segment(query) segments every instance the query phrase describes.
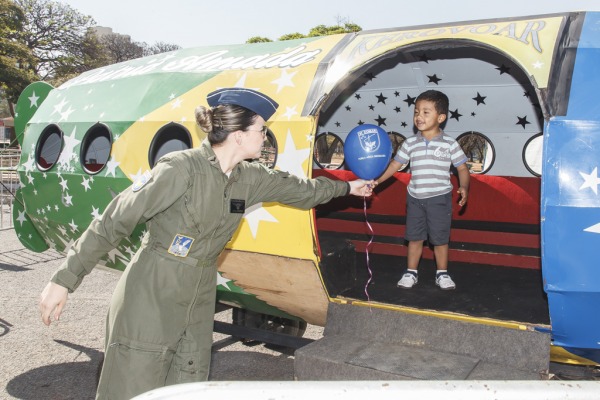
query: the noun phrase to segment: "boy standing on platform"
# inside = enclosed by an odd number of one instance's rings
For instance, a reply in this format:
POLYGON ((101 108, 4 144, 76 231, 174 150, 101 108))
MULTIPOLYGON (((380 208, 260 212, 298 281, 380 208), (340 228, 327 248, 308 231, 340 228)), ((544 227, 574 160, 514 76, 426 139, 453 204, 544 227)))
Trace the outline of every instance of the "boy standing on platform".
POLYGON ((450 168, 452 164, 457 169, 459 180, 459 206, 464 206, 467 201, 470 177, 466 157, 457 141, 444 133, 440 126, 446 120, 449 107, 448 97, 444 93, 434 90, 429 90, 422 93, 417 97, 413 120, 419 132, 414 136, 406 139, 383 174, 375 181, 376 185, 382 183, 410 161, 411 178, 407 190, 406 232, 405 237, 408 242, 408 263, 406 271, 398 283, 398 288, 411 289, 418 281, 418 266, 422 253, 424 240, 428 240, 433 247, 437 269, 436 284, 443 290, 455 289, 456 285, 448 273, 448 249, 452 212, 452 184, 450 180, 450 168))

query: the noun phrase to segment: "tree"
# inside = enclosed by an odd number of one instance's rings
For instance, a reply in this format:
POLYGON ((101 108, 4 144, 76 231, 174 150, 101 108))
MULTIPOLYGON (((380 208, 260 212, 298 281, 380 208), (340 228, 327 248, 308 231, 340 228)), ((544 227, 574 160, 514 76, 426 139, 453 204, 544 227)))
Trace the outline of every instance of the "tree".
POLYGON ((50 83, 54 86, 57 87, 68 80, 73 78, 80 74, 89 70, 105 66, 111 63, 111 59, 105 47, 104 47, 95 31, 91 27, 86 33, 81 44, 71 56, 70 62, 57 67, 55 76, 49 79, 50 83))
POLYGON ((285 34, 278 38, 278 41, 292 40, 295 39, 305 38, 307 36, 297 32, 295 33, 285 34))
POLYGON ((115 33, 100 35, 100 42, 105 49, 109 58, 111 64, 125 61, 137 58, 142 57, 144 53, 144 49, 142 45, 132 41, 128 35, 123 35, 115 33))
POLYGON ((324 36, 338 34, 348 33, 361 31, 362 29, 361 27, 355 24, 351 23, 346 23, 343 25, 335 25, 331 26, 319 25, 315 27, 310 30, 307 36, 310 37, 324 36))
POLYGON ((43 80, 52 77, 56 78, 58 71, 64 72, 69 71, 71 66, 84 64, 80 58, 81 54, 81 45, 84 41, 89 28, 95 23, 92 17, 81 14, 76 10, 65 4, 50 0, 15 0, 16 4, 20 6, 25 15, 24 32, 24 40, 27 46, 34 54, 36 62, 33 68, 36 74, 43 80))
MULTIPOLYGON (((338 17, 338 23, 332 26, 320 25, 312 28, 307 35, 296 32, 282 35, 278 40, 281 41, 311 37, 325 36, 330 35, 357 32, 361 31, 362 29, 359 25, 349 22, 344 22, 343 25, 341 21, 338 17)), ((272 42, 272 40, 264 37, 256 36, 247 40, 246 43, 253 43, 272 42)))
POLYGON ((142 43, 143 52, 143 56, 148 56, 172 51, 177 50, 181 48, 179 45, 162 42, 159 41, 152 45, 149 45, 145 43, 142 43))
POLYGON ((12 104, 16 102, 21 91, 30 83, 36 79, 35 75, 31 67, 34 62, 33 55, 23 41, 23 25, 25 21, 25 15, 20 7, 11 0, 0 0, 0 44, 0 99, 8 101, 8 107, 13 115, 12 104))
POLYGON ((272 42, 272 40, 268 38, 264 37, 256 36, 248 39, 248 40, 245 42, 250 44, 253 43, 261 43, 272 42))

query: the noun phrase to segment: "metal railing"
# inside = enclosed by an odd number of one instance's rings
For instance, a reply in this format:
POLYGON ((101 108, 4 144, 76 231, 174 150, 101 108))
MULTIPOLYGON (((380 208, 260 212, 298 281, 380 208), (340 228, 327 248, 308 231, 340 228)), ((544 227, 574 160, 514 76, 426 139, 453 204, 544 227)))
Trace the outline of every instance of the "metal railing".
POLYGON ((20 185, 19 177, 16 171, 19 161, 21 153, 21 149, 7 148, 0 148, 0 229, 13 228, 13 222, 12 215, 15 198, 14 196, 20 185))

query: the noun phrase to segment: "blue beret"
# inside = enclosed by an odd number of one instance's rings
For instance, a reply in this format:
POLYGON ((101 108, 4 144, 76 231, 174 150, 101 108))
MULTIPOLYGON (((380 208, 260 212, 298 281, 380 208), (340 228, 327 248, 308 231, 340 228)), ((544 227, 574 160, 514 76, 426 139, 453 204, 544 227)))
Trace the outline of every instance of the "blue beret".
POLYGON ((255 90, 244 88, 223 88, 212 92, 207 95, 207 102, 212 107, 223 104, 231 104, 241 106, 250 110, 261 116, 266 121, 273 115, 278 107, 278 103, 269 97, 255 90))

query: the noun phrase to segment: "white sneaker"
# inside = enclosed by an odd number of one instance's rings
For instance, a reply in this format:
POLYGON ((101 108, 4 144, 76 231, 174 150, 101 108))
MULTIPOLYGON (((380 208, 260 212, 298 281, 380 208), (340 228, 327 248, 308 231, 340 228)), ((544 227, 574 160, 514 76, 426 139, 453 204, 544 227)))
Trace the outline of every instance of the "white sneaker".
POLYGON ((441 273, 443 274, 439 274, 436 278, 436 285, 440 287, 441 289, 446 290, 451 290, 456 288, 456 286, 454 282, 451 278, 447 273, 441 273))
POLYGON ((412 288, 416 283, 417 285, 418 279, 417 274, 410 272, 406 272, 398 282, 397 285, 398 287, 408 289, 412 288))

